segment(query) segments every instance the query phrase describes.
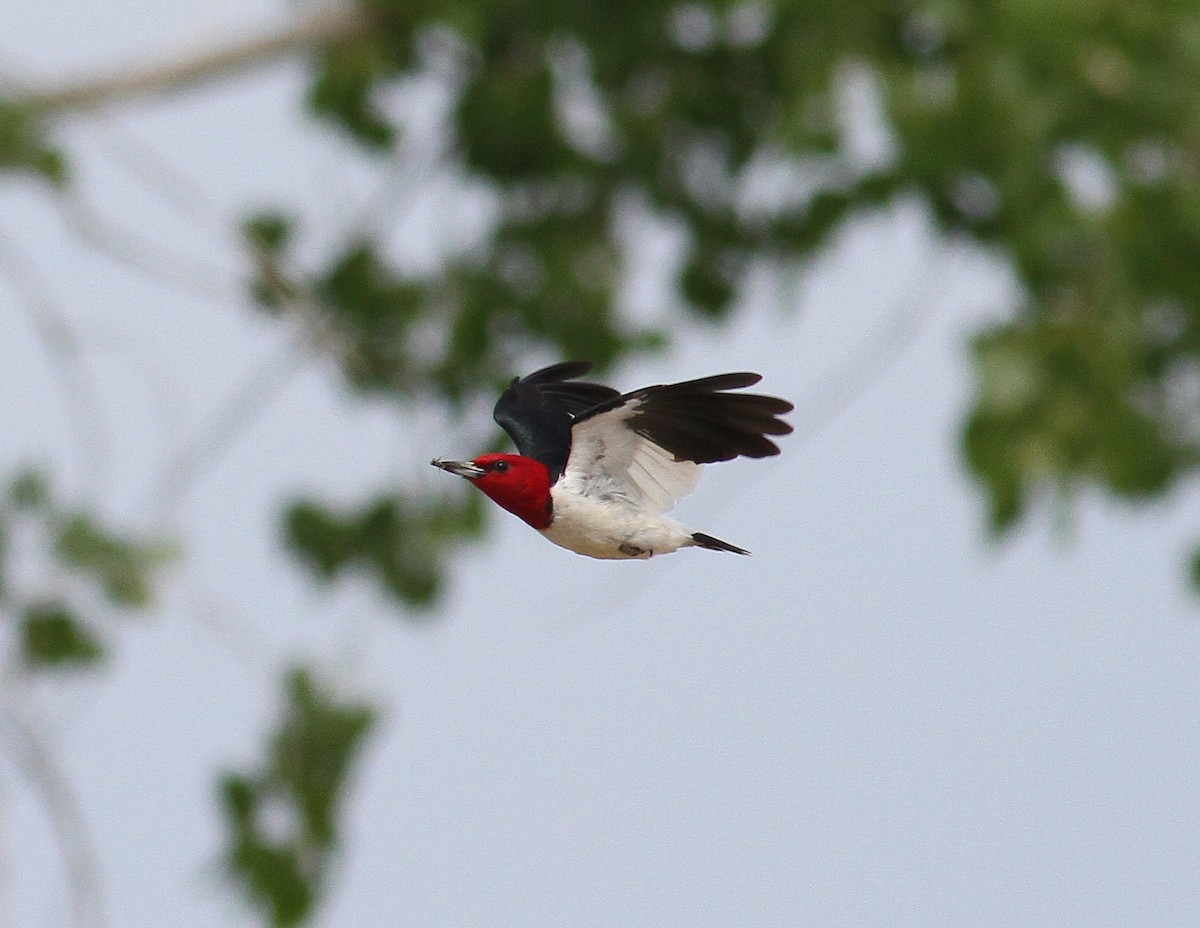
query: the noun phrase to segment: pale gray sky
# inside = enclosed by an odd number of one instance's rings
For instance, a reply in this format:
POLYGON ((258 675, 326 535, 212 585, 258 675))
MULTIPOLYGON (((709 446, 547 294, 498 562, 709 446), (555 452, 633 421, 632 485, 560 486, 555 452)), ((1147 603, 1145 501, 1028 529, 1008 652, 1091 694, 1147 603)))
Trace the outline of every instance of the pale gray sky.
MULTIPOLYGON (((754 306, 732 330, 680 331, 677 350, 621 371, 621 388, 748 367, 765 373, 764 388, 798 401, 797 426, 822 411, 811 399, 896 312, 917 312, 924 328, 854 404, 810 438, 786 440, 781 458, 714 466, 678 513, 688 524, 753 550, 751 559, 693 550, 645 563, 599 563, 556 548, 504 513, 486 542, 456 559, 452 590, 427 627, 414 627, 364 583, 318 592, 278 551, 278 505, 304 491, 350 502, 401 480, 431 487, 451 478, 427 466, 433 455, 471 455, 491 423, 448 423, 429 409, 411 418, 349 400, 329 362, 308 363, 235 446, 206 470, 180 509, 187 558, 155 619, 114 628, 114 665, 94 679, 29 695, 87 810, 111 926, 255 924, 219 891, 215 771, 254 763, 273 710, 278 670, 293 656, 317 661, 333 679, 388 706, 366 756, 347 822, 347 852, 321 926, 974 926, 1187 925, 1199 920, 1200 622, 1182 570, 1195 530, 1196 495, 1138 511, 1091 494, 1061 523, 1044 511, 1002 546, 985 540, 983 501, 958 462, 957 430, 971 390, 966 338, 1006 306, 1005 277, 979 256, 951 256, 933 242, 916 207, 856 223, 806 276, 797 307, 754 306)), ((165 461, 236 388, 287 344, 288 330, 236 302, 166 287, 80 248, 42 198, 8 181, 0 190, 0 233, 32 255, 56 302, 78 330, 103 411, 109 463, 99 502, 114 520, 142 528, 165 461)), ((236 251, 219 230, 249 207, 298 196, 333 236, 379 180, 294 115, 295 71, 283 68, 167 102, 126 108, 68 132, 93 206, 233 285, 236 251), (145 152, 120 160, 133 139, 205 193, 199 223, 147 187, 145 152)), ((0 3, 2 72, 55 76, 208 35, 279 12, 275 3, 0 3)), ((72 451, 72 433, 22 300, 0 282, 7 425, 0 439, 0 474, 33 459, 50 463, 68 494, 90 486, 72 451)), ((63 925, 64 884, 37 798, 0 762, 0 925, 63 925)), ((474 195, 429 182, 403 228, 440 216, 443 242, 462 238, 453 218, 483 207, 474 195)))

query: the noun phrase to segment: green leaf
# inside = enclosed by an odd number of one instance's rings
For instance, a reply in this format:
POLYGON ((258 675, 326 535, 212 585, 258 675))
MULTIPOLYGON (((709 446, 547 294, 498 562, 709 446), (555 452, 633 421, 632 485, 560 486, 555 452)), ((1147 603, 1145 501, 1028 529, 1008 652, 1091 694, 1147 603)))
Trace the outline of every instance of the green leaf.
POLYGON ((311 112, 345 129, 353 139, 368 150, 385 151, 393 145, 398 131, 373 99, 378 87, 386 79, 396 76, 410 62, 409 41, 396 15, 381 21, 381 27, 374 33, 353 38, 326 48, 319 56, 315 77, 309 88, 307 103, 311 112))
POLYGON ((537 46, 523 47, 514 40, 513 48, 491 67, 480 70, 460 97, 457 121, 468 165, 498 179, 508 181, 554 173, 569 166, 577 157, 567 144, 559 127, 554 106, 553 79, 537 46))
POLYGON ((254 784, 242 777, 227 773, 220 780, 220 791, 231 835, 225 854, 225 868, 240 885, 250 903, 264 912, 272 926, 283 928, 300 924, 310 916, 317 896, 317 888, 302 864, 301 854, 297 847, 267 839, 259 832, 255 819, 258 800, 254 784))
POLYGON ((339 835, 338 819, 353 764, 374 722, 374 710, 364 703, 340 701, 305 668, 291 669, 284 681, 285 703, 278 727, 270 737, 264 765, 254 774, 225 773, 218 780, 218 792, 229 832, 223 858, 225 868, 253 906, 263 911, 272 926, 287 928, 309 919, 321 895, 339 835))
POLYGON ((323 581, 327 582, 335 578, 347 563, 359 555, 361 547, 353 517, 346 519, 307 501, 292 504, 285 512, 283 529, 285 542, 292 553, 323 581))
POLYGON ((151 603, 155 571, 171 558, 172 550, 160 543, 136 542, 123 538, 104 529, 87 514, 76 514, 66 519, 59 528, 55 542, 55 551, 64 563, 92 577, 99 585, 105 596, 116 605, 143 608, 151 603))
POLYGON ((242 224, 242 234, 250 244, 256 270, 250 282, 250 292, 254 301, 261 306, 273 310, 279 310, 287 300, 302 299, 301 288, 285 274, 281 263, 295 234, 295 222, 280 212, 265 211, 248 217, 242 224))
POLYGON ((45 476, 37 471, 30 469, 21 472, 15 477, 10 485, 8 497, 10 501, 16 508, 26 510, 37 509, 46 506, 49 500, 49 492, 45 476))
POLYGON ((1191 556, 1190 567, 1190 576, 1193 587, 1200 592, 1200 549, 1196 549, 1191 556))
POLYGON ((272 740, 270 759, 271 780, 300 811, 304 842, 323 848, 332 848, 336 842, 336 816, 351 764, 363 740, 373 725, 374 711, 363 703, 340 703, 304 669, 293 669, 287 676, 285 683, 288 704, 283 723, 272 740))
POLYGON ((703 315, 715 319, 724 318, 736 293, 732 278, 731 269, 723 266, 726 262, 722 254, 701 249, 695 251, 681 272, 680 287, 683 295, 691 307, 703 315))
POLYGON ((1142 345, 1123 336, 1124 325, 1117 319, 1082 316, 1072 319, 1037 319, 995 328, 978 338, 974 347, 980 394, 964 428, 964 446, 968 463, 990 492, 993 528, 1005 530, 1021 515, 1028 489, 1039 486, 1062 491, 1082 482, 1098 482, 1121 496, 1136 498, 1161 494, 1194 462, 1194 451, 1184 437, 1153 417, 1143 396, 1146 358, 1142 345))
POLYGON ((288 508, 284 521, 285 542, 291 552, 323 582, 332 582, 346 569, 355 568, 372 574, 390 596, 409 606, 430 606, 444 586, 440 560, 449 551, 481 533, 484 521, 481 497, 473 493, 414 501, 399 495, 378 497, 368 501, 359 509, 340 513, 311 502, 297 502, 288 508))
POLYGON ((281 213, 268 211, 252 215, 243 222, 242 233, 254 246, 276 255, 282 253, 293 237, 295 224, 293 220, 281 213))
POLYGON ((221 803, 230 819, 239 832, 251 824, 257 800, 257 792, 253 783, 244 777, 236 774, 226 774, 219 778, 218 785, 221 798, 221 803))
POLYGON ((64 187, 67 181, 66 163, 61 153, 44 141, 45 125, 31 108, 0 99, 0 170, 13 170, 33 173, 56 187, 64 187))
POLYGON ((37 604, 26 609, 21 618, 21 646, 24 662, 32 669, 74 669, 93 665, 102 659, 104 652, 102 646, 88 630, 66 607, 59 604, 37 604))
POLYGON ((372 243, 359 242, 347 249, 312 287, 339 332, 349 336, 349 346, 345 353, 343 369, 354 386, 361 390, 395 392, 405 389, 412 379, 414 363, 411 350, 412 328, 425 306, 425 292, 420 285, 406 280, 384 260, 372 243))

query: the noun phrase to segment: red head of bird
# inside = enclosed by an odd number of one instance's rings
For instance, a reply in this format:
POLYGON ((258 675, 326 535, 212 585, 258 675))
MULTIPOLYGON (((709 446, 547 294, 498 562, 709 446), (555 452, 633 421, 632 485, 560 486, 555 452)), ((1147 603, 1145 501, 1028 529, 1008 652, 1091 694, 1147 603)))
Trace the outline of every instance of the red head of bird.
POLYGON ((538 460, 514 454, 491 453, 482 455, 469 462, 449 461, 434 461, 435 466, 468 479, 487 496, 503 508, 521 518, 534 528, 543 529, 550 524, 552 517, 551 482, 548 468, 538 460))

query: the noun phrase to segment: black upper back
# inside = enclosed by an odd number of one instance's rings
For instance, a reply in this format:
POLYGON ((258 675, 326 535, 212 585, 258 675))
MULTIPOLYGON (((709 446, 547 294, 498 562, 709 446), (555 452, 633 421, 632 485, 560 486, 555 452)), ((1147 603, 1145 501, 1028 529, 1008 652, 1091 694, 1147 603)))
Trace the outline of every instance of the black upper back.
POLYGON ((584 361, 558 363, 521 378, 515 378, 499 399, 494 410, 494 419, 512 438, 520 454, 540 461, 549 469, 551 484, 558 479, 566 465, 571 446, 571 428, 575 416, 619 396, 619 391, 607 386, 588 382, 571 382, 592 369, 592 363, 584 361))

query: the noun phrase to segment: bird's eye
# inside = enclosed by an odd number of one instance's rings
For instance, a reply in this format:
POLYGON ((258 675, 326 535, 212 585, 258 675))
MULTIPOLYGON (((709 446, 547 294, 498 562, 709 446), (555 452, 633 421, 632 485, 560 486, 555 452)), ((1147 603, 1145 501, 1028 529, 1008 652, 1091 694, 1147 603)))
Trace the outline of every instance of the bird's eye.
POLYGON ((504 461, 498 461, 493 464, 493 470, 496 472, 502 473, 507 471, 509 467, 508 462, 504 461))

